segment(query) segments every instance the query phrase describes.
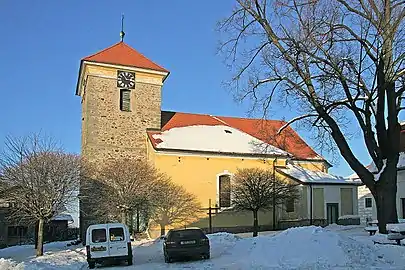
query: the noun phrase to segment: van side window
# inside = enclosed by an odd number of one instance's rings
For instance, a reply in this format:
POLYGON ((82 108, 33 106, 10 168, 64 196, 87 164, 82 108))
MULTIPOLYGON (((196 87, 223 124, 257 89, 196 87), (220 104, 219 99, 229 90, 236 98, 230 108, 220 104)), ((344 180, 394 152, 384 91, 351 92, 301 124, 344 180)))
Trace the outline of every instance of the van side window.
POLYGON ((123 241, 124 239, 124 232, 123 228, 111 228, 109 229, 110 241, 112 242, 119 241, 123 241))
POLYGON ((106 230, 104 229, 96 229, 92 230, 92 241, 93 243, 97 243, 106 242, 107 238, 106 237, 106 230))

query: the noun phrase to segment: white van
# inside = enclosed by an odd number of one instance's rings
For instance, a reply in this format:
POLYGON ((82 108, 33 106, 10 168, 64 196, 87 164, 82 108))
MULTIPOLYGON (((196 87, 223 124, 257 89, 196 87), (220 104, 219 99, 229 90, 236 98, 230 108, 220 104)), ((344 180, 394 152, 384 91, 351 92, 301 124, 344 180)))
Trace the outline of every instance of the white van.
POLYGON ((119 223, 110 223, 106 224, 97 224, 89 226, 86 233, 86 248, 88 265, 90 269, 94 268, 96 263, 100 263, 104 261, 111 260, 127 261, 128 265, 132 265, 133 259, 130 236, 128 228, 125 224, 119 223))

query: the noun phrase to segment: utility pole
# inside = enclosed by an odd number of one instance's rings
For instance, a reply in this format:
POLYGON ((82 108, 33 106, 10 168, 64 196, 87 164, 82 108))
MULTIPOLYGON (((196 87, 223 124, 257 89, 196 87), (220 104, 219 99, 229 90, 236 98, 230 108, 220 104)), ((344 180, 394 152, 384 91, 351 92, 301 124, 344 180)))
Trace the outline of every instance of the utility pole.
POLYGON ((209 232, 211 235, 212 231, 212 216, 214 213, 213 214, 212 210, 216 210, 215 211, 216 214, 220 208, 216 206, 215 207, 211 207, 211 199, 209 199, 209 206, 208 208, 204 208, 201 210, 208 210, 208 213, 207 213, 209 217, 209 232))

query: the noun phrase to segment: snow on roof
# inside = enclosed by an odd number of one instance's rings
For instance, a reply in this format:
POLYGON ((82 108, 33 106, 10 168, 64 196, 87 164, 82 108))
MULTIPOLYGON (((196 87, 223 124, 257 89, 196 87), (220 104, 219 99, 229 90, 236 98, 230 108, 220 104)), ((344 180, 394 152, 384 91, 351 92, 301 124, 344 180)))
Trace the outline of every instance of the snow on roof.
POLYGON ((157 149, 187 150, 226 153, 257 154, 289 155, 288 153, 278 148, 268 144, 252 136, 237 129, 223 125, 207 126, 209 125, 193 125, 195 126, 190 126, 174 128, 164 131, 161 133, 152 135, 153 139, 160 141, 156 146, 157 149))
POLYGON ((299 166, 289 164, 284 168, 277 168, 277 172, 278 171, 286 175, 291 177, 296 180, 303 183, 314 184, 355 184, 350 181, 346 181, 346 179, 342 177, 329 174, 324 172, 318 171, 314 171, 303 168, 299 166))
MULTIPOLYGON (((385 167, 385 161, 384 159, 384 164, 382 170, 378 171, 377 167, 375 165, 373 161, 370 165, 366 166, 367 169, 374 174, 375 174, 375 179, 378 180, 381 172, 382 172, 385 167)), ((405 169, 405 152, 401 152, 399 155, 399 161, 398 159, 397 169, 405 169)), ((359 180, 358 174, 354 173, 346 177, 347 179, 355 181, 355 180, 359 180)))
POLYGON ((69 214, 60 214, 56 216, 51 219, 51 220, 56 221, 72 221, 73 223, 73 219, 71 215, 69 214))

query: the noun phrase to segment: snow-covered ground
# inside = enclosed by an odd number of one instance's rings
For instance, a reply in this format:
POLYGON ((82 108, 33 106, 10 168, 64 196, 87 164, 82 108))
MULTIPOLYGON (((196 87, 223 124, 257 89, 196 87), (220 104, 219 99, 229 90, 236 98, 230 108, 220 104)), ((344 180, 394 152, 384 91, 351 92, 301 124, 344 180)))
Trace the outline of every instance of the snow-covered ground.
MULTIPOLYGON (((405 246, 385 245, 374 244, 373 240, 387 243, 386 236, 378 234, 370 237, 363 227, 355 226, 340 226, 334 225, 326 228, 312 226, 289 229, 278 233, 274 232, 263 233, 256 238, 251 238, 248 234, 236 235, 225 233, 218 233, 209 235, 211 246, 211 260, 178 262, 170 264, 164 263, 161 240, 153 240, 134 243, 134 265, 130 267, 126 266, 101 267, 107 269, 195 269, 228 269, 232 270, 251 269, 378 269, 405 269, 405 246)), ((45 248, 46 254, 38 259, 34 257, 34 251, 32 246, 25 246, 13 247, 0 250, 0 270, 6 270, 26 269, 30 270, 45 269, 61 269, 70 270, 87 268, 84 248, 80 245, 75 247, 66 247, 66 242, 47 244, 45 248)))

